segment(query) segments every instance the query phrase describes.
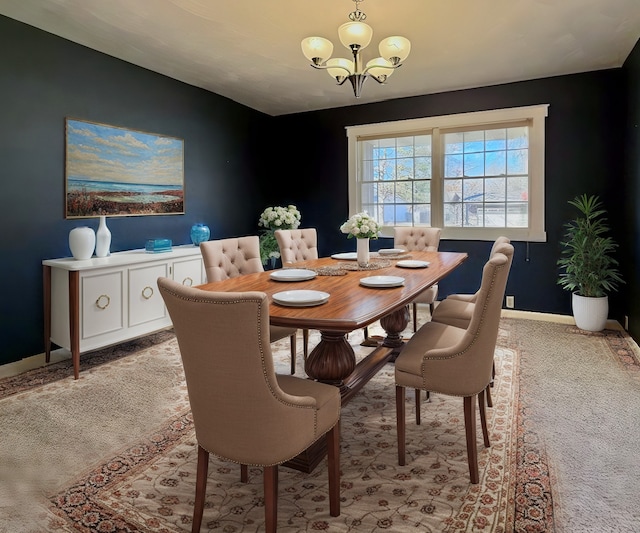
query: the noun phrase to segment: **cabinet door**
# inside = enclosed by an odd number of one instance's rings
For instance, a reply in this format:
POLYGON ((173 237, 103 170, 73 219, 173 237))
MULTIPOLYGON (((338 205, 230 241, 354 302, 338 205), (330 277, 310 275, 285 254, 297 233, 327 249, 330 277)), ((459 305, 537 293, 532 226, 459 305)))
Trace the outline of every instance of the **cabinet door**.
POLYGON ((192 258, 173 262, 173 279, 182 284, 188 286, 195 286, 203 283, 202 270, 202 260, 200 256, 196 258, 192 258))
POLYGON ((157 285, 157 281, 158 277, 168 277, 168 263, 159 263, 137 268, 129 268, 129 327, 137 326, 149 322, 157 320, 164 319, 167 315, 163 300, 159 292, 157 285))
POLYGON ((115 332, 124 328, 124 318, 123 297, 124 283, 122 270, 113 272, 91 273, 83 273, 81 277, 81 312, 82 318, 81 339, 84 340, 101 335, 115 332))

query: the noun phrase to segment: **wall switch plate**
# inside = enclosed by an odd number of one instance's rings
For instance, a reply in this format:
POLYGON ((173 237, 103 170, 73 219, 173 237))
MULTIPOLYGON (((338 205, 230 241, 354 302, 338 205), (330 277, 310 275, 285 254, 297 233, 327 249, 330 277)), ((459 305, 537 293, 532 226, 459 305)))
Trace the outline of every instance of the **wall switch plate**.
POLYGON ((515 298, 513 295, 510 295, 506 296, 506 307, 512 309, 514 308, 515 304, 515 298))

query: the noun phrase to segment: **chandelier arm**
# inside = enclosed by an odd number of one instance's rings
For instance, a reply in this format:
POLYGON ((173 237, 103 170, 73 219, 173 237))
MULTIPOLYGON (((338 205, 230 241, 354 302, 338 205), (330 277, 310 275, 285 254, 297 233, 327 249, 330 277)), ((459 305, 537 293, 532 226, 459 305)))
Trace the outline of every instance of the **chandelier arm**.
MULTIPOLYGON (((376 80, 376 76, 371 75, 373 74, 368 74, 368 71, 374 68, 380 68, 380 65, 372 65, 368 67, 361 73, 364 75, 368 75, 376 80)), ((400 64, 394 65, 385 66, 382 68, 396 69, 402 66, 402 63, 398 63, 400 64)), ((388 76, 384 76, 385 80, 388 76)))
POLYGON ((326 70, 330 68, 333 69, 337 68, 340 69, 345 70, 347 74, 346 73, 347 76, 352 74, 350 70, 348 68, 338 65, 331 65, 329 66, 324 63, 319 65, 313 64, 315 63, 310 63, 310 66, 316 69, 321 70, 326 70))

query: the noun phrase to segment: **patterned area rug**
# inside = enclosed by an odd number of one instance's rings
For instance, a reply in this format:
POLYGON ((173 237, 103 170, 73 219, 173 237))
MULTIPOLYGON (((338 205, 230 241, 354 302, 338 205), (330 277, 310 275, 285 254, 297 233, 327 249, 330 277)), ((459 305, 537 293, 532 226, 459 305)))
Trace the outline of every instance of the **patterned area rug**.
MULTIPOLYGON (((502 319, 495 359, 497 374, 492 393, 494 407, 488 410, 491 448, 485 449, 478 435, 480 479, 478 486, 469 483, 461 399, 437 395, 422 406, 422 426, 415 426, 413 393, 407 395, 407 466, 397 466, 393 365, 387 365, 343 410, 341 456, 341 517, 332 518, 329 514, 325 460, 310 475, 284 468, 280 468, 278 515, 278 531, 408 531, 456 533, 472 531, 494 532, 555 531, 554 498, 545 445, 529 412, 536 392, 520 379, 520 347, 514 335, 520 320, 502 319)), ((141 437, 132 436, 129 445, 99 461, 49 496, 49 512, 42 516, 41 531, 152 532, 170 533, 190 530, 195 490, 196 445, 192 421, 185 403, 183 377, 177 372, 170 377, 181 396, 162 410, 173 414, 157 430, 141 437)), ((240 483, 238 466, 211 456, 202 531, 243 532, 263 530, 262 470, 250 468, 248 484, 240 483)), ((180 367, 176 341, 169 332, 146 338, 142 344, 96 353, 92 372, 107 371, 111 363, 126 355, 129 372, 151 352, 173 354, 172 368, 180 367)), ((53 385, 71 364, 65 361, 54 368, 0 381, 0 393, 6 396, 32 388, 36 394, 53 385)), ((638 367, 633 351, 625 351, 623 334, 606 331, 603 336, 628 369, 638 367)), ((288 365, 288 344, 284 341, 273 346, 278 371, 286 372, 288 365)), ((355 331, 350 340, 358 357, 370 350, 359 346, 360 334, 355 331)), ((371 334, 382 333, 373 326, 371 334)))

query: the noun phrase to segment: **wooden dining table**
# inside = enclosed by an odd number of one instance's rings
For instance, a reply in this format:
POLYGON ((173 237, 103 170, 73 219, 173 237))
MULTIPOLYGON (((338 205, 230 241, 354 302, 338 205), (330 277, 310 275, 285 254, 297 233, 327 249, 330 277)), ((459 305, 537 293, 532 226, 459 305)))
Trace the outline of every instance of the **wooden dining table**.
MULTIPOLYGON (((305 372, 309 378, 332 384, 340 388, 343 406, 388 362, 394 360, 404 344, 401 334, 409 322, 408 304, 420 293, 445 277, 466 260, 467 253, 410 251, 395 256, 372 254, 368 267, 359 267, 356 261, 337 260, 330 257, 296 263, 291 268, 313 270, 319 274, 312 279, 301 281, 279 281, 272 279, 272 271, 244 275, 201 285, 197 288, 209 291, 243 292, 258 291, 266 293, 270 302, 270 321, 272 325, 294 327, 299 329, 320 330, 320 340, 305 360, 305 372), (353 348, 347 339, 347 334, 365 327, 379 320, 386 335, 368 355, 357 362, 353 348), (292 290, 310 290, 328 293, 329 297, 324 303, 302 307, 293 307, 275 302, 273 295, 292 290), (391 287, 366 287, 360 281, 373 276, 390 276, 403 278, 402 285, 391 287), (426 262, 428 266, 420 268, 409 268, 398 266, 399 261, 426 262)), ((289 466, 304 471, 311 471, 323 456, 321 448, 289 466)))

